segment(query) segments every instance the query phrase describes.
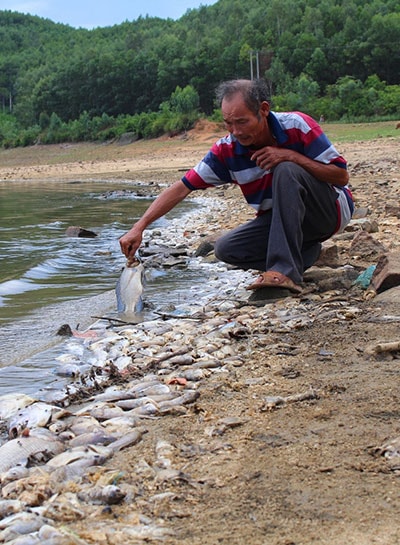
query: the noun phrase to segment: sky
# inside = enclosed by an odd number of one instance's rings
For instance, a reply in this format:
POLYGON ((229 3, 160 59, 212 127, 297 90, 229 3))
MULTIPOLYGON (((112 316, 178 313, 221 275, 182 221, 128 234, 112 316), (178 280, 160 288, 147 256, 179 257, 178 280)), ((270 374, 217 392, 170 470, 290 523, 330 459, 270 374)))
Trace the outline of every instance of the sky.
POLYGON ((64 23, 76 28, 82 27, 90 29, 97 27, 111 26, 122 22, 135 20, 140 16, 154 16, 166 19, 166 18, 179 19, 187 10, 213 4, 218 0, 87 0, 0 0, 0 10, 9 10, 34 15, 52 20, 57 23, 64 23))

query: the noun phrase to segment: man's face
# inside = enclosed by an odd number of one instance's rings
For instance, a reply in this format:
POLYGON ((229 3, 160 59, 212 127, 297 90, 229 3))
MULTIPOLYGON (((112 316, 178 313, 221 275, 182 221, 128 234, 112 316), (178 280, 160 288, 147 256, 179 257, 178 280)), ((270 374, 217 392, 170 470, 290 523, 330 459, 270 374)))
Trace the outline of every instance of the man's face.
POLYGON ((269 104, 263 101, 258 115, 254 114, 246 105, 240 93, 239 93, 228 99, 222 99, 221 109, 225 125, 228 131, 243 145, 249 147, 261 147, 267 144, 270 133, 267 121, 267 117, 269 113, 269 104))

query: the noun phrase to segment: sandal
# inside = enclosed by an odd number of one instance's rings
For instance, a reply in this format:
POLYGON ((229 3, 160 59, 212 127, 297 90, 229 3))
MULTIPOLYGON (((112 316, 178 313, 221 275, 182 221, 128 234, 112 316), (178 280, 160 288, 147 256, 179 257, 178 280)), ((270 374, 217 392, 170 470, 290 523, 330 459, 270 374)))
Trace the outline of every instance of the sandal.
POLYGON ((257 278, 256 282, 246 287, 247 290, 256 290, 262 288, 269 287, 274 287, 287 289, 294 293, 302 293, 302 288, 296 284, 288 277, 279 272, 273 271, 268 271, 263 273, 257 278))

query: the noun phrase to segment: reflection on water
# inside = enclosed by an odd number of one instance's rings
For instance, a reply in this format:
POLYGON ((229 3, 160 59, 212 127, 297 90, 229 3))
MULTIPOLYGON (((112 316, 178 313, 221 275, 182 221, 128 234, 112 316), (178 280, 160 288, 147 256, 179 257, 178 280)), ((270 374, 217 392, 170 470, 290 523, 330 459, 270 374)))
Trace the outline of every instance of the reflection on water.
MULTIPOLYGON (((97 313, 101 314, 106 310, 112 311, 115 305, 115 298, 106 292, 113 290, 125 260, 120 251, 118 239, 142 214, 152 199, 137 196, 133 182, 31 183, 0 183, 0 358, 1 382, 0 395, 9 389, 18 390, 16 382, 35 381, 39 374, 33 368, 37 364, 45 374, 53 355, 45 354, 37 358, 34 354, 61 341, 54 334, 55 328, 73 318, 77 323, 70 324, 75 327, 79 324, 81 329, 91 324, 84 322, 97 313), (72 238, 65 235, 66 229, 72 225, 81 226, 97 233, 97 238, 72 238), (15 370, 14 365, 19 365, 17 375, 15 370)), ((149 290, 156 296, 161 283, 168 285, 168 275, 150 282, 149 290)), ((190 203, 185 203, 173 211, 175 217, 194 205, 190 203)), ((190 283, 190 273, 186 278, 190 283)))

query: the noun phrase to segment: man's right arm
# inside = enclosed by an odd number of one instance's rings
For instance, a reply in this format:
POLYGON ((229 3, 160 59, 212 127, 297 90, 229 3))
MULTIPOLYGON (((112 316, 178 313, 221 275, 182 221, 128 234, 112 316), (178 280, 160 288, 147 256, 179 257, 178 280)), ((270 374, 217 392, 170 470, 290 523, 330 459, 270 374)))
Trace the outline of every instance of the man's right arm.
POLYGON ((153 222, 163 216, 175 207, 180 202, 186 198, 191 191, 181 180, 179 180, 167 188, 156 198, 143 215, 133 226, 128 232, 119 239, 122 252, 124 253, 128 260, 133 260, 134 256, 142 241, 143 231, 153 222))

